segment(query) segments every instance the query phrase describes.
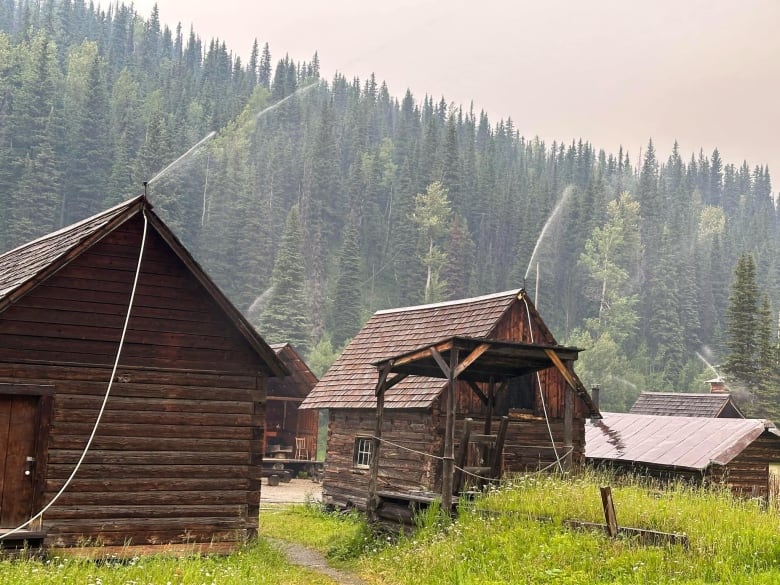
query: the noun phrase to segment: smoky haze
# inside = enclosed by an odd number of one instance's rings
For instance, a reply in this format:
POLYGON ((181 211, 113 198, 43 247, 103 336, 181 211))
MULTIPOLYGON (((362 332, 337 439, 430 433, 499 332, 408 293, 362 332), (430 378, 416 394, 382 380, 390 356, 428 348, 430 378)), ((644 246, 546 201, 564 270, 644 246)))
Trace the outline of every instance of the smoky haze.
POLYGON ((522 0, 485 0, 481 2, 418 0, 397 0, 388 4, 361 0, 267 0, 263 2, 178 0, 134 0, 135 9, 147 19, 156 3, 163 23, 173 28, 181 21, 186 35, 191 25, 203 40, 218 38, 245 61, 256 37, 261 44, 269 43, 274 63, 286 54, 297 61, 308 61, 318 51, 322 75, 328 81, 335 72, 364 79, 372 73, 387 83, 392 96, 401 97, 408 87, 419 101, 425 94, 486 112, 493 123, 510 117, 523 136, 568 142, 581 138, 613 154, 622 145, 635 164, 651 136, 662 161, 677 139, 684 158, 702 149, 708 157, 717 146, 725 163, 769 165, 771 170, 780 170, 780 143, 775 134, 780 125, 780 114, 775 103, 780 83, 780 38, 775 29, 780 19, 780 3, 775 0, 658 0, 642 3, 619 0, 548 0, 539 3, 522 0))

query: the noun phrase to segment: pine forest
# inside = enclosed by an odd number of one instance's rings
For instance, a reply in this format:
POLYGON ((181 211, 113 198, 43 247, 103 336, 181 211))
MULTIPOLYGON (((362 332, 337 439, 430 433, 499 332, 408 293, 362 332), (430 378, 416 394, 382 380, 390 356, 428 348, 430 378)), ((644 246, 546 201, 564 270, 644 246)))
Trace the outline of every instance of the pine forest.
POLYGON ((719 151, 686 153, 670 144, 671 155, 662 161, 650 136, 638 157, 597 149, 584 138, 549 143, 519 134, 512 119, 490 120, 488 113, 432 95, 418 96, 387 86, 378 77, 321 79, 319 56, 297 63, 258 38, 246 63, 220 40, 203 41, 196 32, 162 26, 156 9, 147 19, 122 3, 103 9, 83 0, 0 0, 0 250, 5 251, 143 193, 210 275, 269 342, 291 341, 319 375, 375 310, 454 299, 525 287, 559 342, 584 349, 575 368, 586 385, 600 384, 603 410, 627 411, 641 390, 706 392, 705 381, 722 373, 746 414, 780 419, 778 341, 780 220, 767 166, 721 159, 719 151))

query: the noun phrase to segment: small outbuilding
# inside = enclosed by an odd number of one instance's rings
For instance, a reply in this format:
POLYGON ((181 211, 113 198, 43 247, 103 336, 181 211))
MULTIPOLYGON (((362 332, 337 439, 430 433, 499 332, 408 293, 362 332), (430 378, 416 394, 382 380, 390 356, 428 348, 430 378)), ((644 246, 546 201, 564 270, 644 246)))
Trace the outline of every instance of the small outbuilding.
POLYGON ((266 418, 266 465, 276 469, 290 467, 295 470, 306 470, 305 463, 317 459, 318 414, 316 410, 300 410, 300 405, 319 380, 290 343, 270 345, 291 374, 287 377, 270 379, 268 384, 266 418))
POLYGON ((679 416, 717 418, 744 418, 744 416, 732 399, 730 394, 657 392, 642 392, 629 411, 632 414, 640 414, 662 416, 679 416))
POLYGON ((619 413, 602 413, 603 419, 586 424, 586 458, 589 464, 611 468, 621 472, 634 473, 657 478, 662 481, 686 480, 690 481, 728 484, 735 494, 766 498, 777 494, 778 479, 780 475, 780 436, 771 422, 756 419, 665 416, 619 413))
POLYGON ((0 546, 24 539, 48 547, 103 546, 102 553, 129 546, 158 547, 183 545, 217 551, 229 549, 257 534, 268 379, 288 374, 285 365, 206 274, 142 196, 0 255, 0 546))
POLYGON ((508 471, 540 470, 584 463, 585 443, 584 420, 599 413, 572 368, 579 350, 558 345, 522 288, 487 296, 377 312, 359 332, 302 404, 302 408, 327 409, 329 421, 323 490, 324 502, 339 507, 354 506, 374 514, 386 504, 395 506, 440 495, 445 508, 466 486, 495 478, 508 471))

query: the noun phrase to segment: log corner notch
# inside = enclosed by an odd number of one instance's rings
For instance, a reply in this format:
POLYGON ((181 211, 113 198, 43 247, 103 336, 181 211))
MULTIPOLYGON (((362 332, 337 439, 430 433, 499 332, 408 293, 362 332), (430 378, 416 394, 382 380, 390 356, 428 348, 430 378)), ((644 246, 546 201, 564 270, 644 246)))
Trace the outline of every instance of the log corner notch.
MULTIPOLYGON (((377 489, 384 397, 386 390, 406 376, 412 375, 439 378, 447 381, 445 405, 446 417, 442 471, 441 504, 444 510, 452 510, 454 480, 455 385, 459 379, 466 381, 473 390, 478 382, 490 383, 492 389, 495 383, 553 367, 558 369, 571 389, 567 391, 565 407, 568 421, 565 440, 571 454, 574 402, 574 393, 581 395, 582 384, 569 368, 577 356, 579 349, 560 346, 545 346, 525 343, 456 336, 442 340, 406 353, 381 360, 372 364, 378 369, 379 377, 375 392, 377 403, 376 431, 369 483, 368 506, 369 520, 376 519, 376 509, 378 505, 377 489)), ((489 398, 477 392, 480 401, 489 398)), ((590 403, 590 396, 585 392, 586 402, 590 403)))

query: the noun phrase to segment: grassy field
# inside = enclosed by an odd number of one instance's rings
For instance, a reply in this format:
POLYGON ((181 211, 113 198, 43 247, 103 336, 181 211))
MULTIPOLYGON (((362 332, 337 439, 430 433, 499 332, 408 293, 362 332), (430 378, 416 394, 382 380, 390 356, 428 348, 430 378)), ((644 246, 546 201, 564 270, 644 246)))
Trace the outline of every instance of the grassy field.
POLYGON ((133 559, 125 563, 97 563, 57 557, 44 561, 0 561, 0 584, 148 585, 273 583, 318 585, 334 582, 320 575, 290 566, 263 538, 290 540, 324 552, 335 566, 356 571, 366 582, 376 585, 531 584, 699 584, 712 583, 774 585, 780 582, 780 515, 776 509, 764 510, 759 502, 734 500, 727 491, 696 489, 680 485, 664 491, 636 482, 618 482, 608 477, 589 474, 568 479, 540 476, 514 479, 501 488, 475 500, 453 523, 433 510, 419 520, 417 531, 398 540, 372 536, 360 515, 327 513, 314 505, 299 505, 261 513, 261 539, 228 557, 199 557, 180 559, 157 557, 133 559), (575 530, 564 525, 564 519, 604 522, 599 489, 600 485, 611 485, 619 525, 688 535, 688 545, 645 546, 632 538, 609 539, 600 531, 575 530))
POLYGON ((336 539, 330 556, 351 560, 352 565, 368 582, 391 584, 582 584, 729 583, 780 584, 780 516, 776 510, 763 510, 758 502, 734 500, 727 491, 714 491, 678 486, 662 491, 635 483, 619 485, 608 477, 589 475, 563 481, 553 477, 534 477, 515 480, 464 509, 456 522, 445 522, 433 512, 423 519, 417 532, 393 544, 372 540, 351 521, 294 508, 266 521, 266 533, 295 540, 297 533, 306 533, 308 542, 316 546, 312 533, 340 534, 337 524, 344 522, 347 528, 342 537, 336 539), (630 538, 608 539, 603 533, 574 530, 563 526, 564 519, 604 522, 599 487, 611 482, 619 525, 686 534, 689 540, 687 548, 679 545, 645 546, 630 538))
POLYGON ((111 559, 104 559, 99 562, 56 556, 43 561, 35 560, 0 560, 0 584, 5 585, 59 585, 63 584, 84 585, 244 585, 249 584, 272 585, 286 584, 295 585, 333 585, 333 581, 315 572, 291 566, 286 562, 281 554, 263 540, 259 540, 228 556, 201 556, 186 558, 159 556, 129 559, 121 562, 111 559))

